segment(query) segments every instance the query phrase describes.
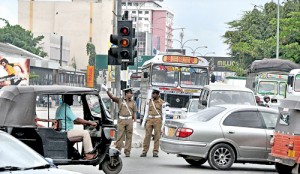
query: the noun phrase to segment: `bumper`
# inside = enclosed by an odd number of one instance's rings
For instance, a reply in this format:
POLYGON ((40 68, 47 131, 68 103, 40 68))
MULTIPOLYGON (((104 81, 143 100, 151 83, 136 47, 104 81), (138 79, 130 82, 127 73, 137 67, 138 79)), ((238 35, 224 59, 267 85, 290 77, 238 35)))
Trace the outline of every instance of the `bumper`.
POLYGON ((271 161, 272 162, 284 164, 289 166, 293 166, 297 163, 296 162, 294 159, 290 159, 286 158, 276 157, 270 154, 269 153, 268 161, 271 161))
POLYGON ((167 153, 174 154, 176 154, 186 156, 194 156, 204 158, 206 158, 208 153, 209 148, 207 145, 207 143, 201 142, 186 141, 169 139, 165 138, 161 138, 160 141, 160 146, 161 150, 167 153))

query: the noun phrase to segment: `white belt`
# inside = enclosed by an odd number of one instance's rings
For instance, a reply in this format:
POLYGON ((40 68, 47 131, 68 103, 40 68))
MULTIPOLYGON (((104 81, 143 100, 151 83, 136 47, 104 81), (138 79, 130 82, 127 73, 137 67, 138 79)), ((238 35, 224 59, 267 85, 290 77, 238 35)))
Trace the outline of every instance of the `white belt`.
POLYGON ((124 120, 132 119, 132 117, 130 116, 125 117, 123 116, 119 116, 119 119, 126 119, 124 120))
POLYGON ((160 115, 152 116, 149 115, 148 118, 160 118, 161 116, 160 115))

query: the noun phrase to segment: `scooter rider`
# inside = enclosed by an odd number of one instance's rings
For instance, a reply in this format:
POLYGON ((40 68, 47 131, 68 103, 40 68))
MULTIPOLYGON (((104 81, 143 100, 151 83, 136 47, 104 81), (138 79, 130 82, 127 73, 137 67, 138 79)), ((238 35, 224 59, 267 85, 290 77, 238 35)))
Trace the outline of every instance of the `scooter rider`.
POLYGON ((117 126, 118 128, 118 136, 116 142, 116 148, 121 151, 123 143, 123 138, 125 133, 126 139, 124 152, 126 157, 130 157, 131 147, 132 142, 133 128, 136 128, 136 114, 137 110, 136 103, 132 98, 133 94, 131 88, 125 89, 123 90, 124 94, 124 98, 119 98, 115 96, 113 96, 111 92, 109 92, 106 86, 102 85, 102 88, 106 91, 108 95, 113 101, 114 102, 118 104, 119 111, 118 113, 119 117, 117 126))

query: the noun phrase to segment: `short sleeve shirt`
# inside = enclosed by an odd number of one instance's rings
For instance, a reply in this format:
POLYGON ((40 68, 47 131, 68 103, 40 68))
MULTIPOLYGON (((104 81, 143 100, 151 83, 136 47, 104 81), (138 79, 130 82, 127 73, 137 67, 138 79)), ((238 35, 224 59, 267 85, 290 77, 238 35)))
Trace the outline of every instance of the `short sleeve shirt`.
POLYGON ((15 73, 15 72, 14 68, 10 65, 6 65, 5 70, 7 71, 8 75, 14 75, 15 73))
POLYGON ((137 109, 136 104, 134 100, 127 100, 123 98, 118 98, 119 114, 121 116, 128 117, 126 116, 130 117, 128 116, 133 116, 133 113, 137 112, 137 109), (127 109, 126 105, 127 103, 128 108, 128 109, 127 109), (130 112, 128 111, 129 108, 130 112), (125 103, 126 101, 126 104, 125 103))
POLYGON ((61 119, 62 126, 62 130, 65 130, 65 114, 66 116, 66 120, 67 126, 66 124, 67 128, 66 131, 68 131, 72 129, 73 129, 74 125, 74 119, 75 121, 77 117, 76 116, 72 111, 69 105, 65 103, 63 103, 57 108, 56 113, 56 117, 54 118, 59 119, 61 119))
POLYGON ((164 102, 160 97, 158 100, 154 100, 153 99, 150 100, 149 107, 149 115, 151 116, 155 116, 160 115, 161 117, 162 113, 162 106, 164 102), (156 107, 154 108, 153 104, 154 103, 155 106, 156 107), (154 101, 153 102, 152 104, 152 100, 154 101), (156 108, 156 111, 155 109, 155 108, 156 108))

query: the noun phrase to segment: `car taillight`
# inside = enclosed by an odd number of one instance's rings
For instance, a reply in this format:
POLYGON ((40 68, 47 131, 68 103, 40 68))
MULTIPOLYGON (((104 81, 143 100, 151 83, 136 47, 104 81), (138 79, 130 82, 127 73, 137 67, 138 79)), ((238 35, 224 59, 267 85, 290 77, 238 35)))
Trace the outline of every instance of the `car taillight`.
POLYGON ((116 130, 112 129, 110 131, 110 138, 113 139, 114 139, 115 135, 115 131, 116 130))
POLYGON ((184 128, 179 128, 176 133, 176 137, 185 138, 190 136, 191 134, 192 136, 193 130, 194 129, 184 128))
POLYGON ((289 150, 293 150, 294 148, 294 143, 293 142, 289 142, 288 146, 289 150))

